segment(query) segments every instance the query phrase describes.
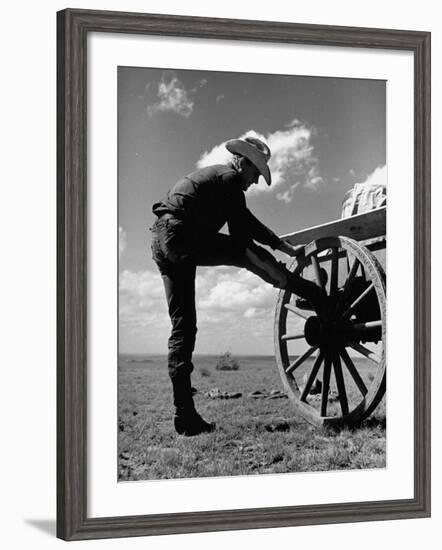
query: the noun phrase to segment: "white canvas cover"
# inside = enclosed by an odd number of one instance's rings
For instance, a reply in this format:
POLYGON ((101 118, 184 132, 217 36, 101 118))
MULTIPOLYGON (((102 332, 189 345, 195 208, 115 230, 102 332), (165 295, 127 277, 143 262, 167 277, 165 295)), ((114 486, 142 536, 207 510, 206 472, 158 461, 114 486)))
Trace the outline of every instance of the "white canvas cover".
POLYGON ((343 218, 366 212, 386 205, 386 185, 378 183, 369 183, 356 183, 353 188, 346 193, 342 206, 341 218, 343 218))

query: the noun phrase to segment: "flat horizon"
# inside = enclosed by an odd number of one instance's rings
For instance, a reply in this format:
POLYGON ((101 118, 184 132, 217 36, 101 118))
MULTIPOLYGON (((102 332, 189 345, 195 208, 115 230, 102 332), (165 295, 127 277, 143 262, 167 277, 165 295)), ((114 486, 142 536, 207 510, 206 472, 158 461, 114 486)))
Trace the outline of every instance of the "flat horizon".
MULTIPOLYGON (((119 356, 126 355, 135 355, 138 357, 159 357, 157 356, 167 357, 167 353, 135 352, 122 351, 118 353, 119 356)), ((230 353, 236 357, 275 357, 275 354, 265 353, 230 353)), ((205 357, 209 356, 213 357, 221 355, 227 352, 222 352, 218 353, 194 353, 192 357, 205 357)))
MULTIPOLYGON (((153 357, 160 357, 167 358, 167 353, 151 353, 133 352, 120 352, 118 355, 119 358, 128 357, 146 358, 153 357)), ((268 358, 276 360, 276 356, 273 354, 256 354, 232 353, 232 356, 240 358, 268 358)), ((218 357, 224 354, 225 352, 220 353, 214 353, 210 354, 204 353, 193 353, 193 359, 201 357, 218 357)), ((370 361, 367 358, 350 354, 353 361, 370 361)), ((301 355, 293 353, 288 355, 291 357, 298 357, 301 355)), ((310 361, 315 358, 309 358, 310 361)))

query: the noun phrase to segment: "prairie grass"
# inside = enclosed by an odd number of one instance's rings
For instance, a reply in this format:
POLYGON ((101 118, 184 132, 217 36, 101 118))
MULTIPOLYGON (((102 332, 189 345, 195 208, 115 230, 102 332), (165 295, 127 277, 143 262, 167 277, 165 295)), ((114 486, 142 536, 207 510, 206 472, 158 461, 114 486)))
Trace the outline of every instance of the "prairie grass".
POLYGON ((175 435, 171 421, 173 412, 171 388, 165 358, 158 358, 145 363, 120 360, 119 370, 118 477, 120 481, 137 480, 229 476, 274 473, 384 468, 386 464, 386 438, 385 405, 384 399, 373 415, 360 428, 335 430, 315 427, 295 416, 292 406, 287 398, 268 399, 254 399, 249 394, 254 391, 284 390, 273 358, 238 358, 241 368, 236 371, 220 371, 215 369, 217 357, 197 356, 191 382, 199 391, 194 397, 197 409, 204 418, 217 423, 217 430, 213 433, 187 438, 175 435), (242 398, 228 400, 207 398, 204 393, 215 387, 230 392, 242 392, 242 398))

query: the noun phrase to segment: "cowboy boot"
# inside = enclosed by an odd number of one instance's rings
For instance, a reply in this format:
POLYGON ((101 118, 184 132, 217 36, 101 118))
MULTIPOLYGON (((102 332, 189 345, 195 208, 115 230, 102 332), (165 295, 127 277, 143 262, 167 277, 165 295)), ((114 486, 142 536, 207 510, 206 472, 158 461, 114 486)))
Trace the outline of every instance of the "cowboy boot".
POLYGON ((323 308, 327 296, 326 291, 315 283, 292 273, 289 277, 288 288, 290 291, 298 296, 307 303, 305 306, 301 301, 302 307, 299 309, 309 309, 308 304, 310 304, 313 309, 318 310, 323 308))
POLYGON ((175 410, 174 421, 174 426, 175 430, 179 435, 192 436, 204 433, 211 433, 215 428, 215 424, 206 422, 198 413, 195 408, 192 394, 192 390, 189 372, 179 372, 174 375, 172 379, 173 394, 175 410))

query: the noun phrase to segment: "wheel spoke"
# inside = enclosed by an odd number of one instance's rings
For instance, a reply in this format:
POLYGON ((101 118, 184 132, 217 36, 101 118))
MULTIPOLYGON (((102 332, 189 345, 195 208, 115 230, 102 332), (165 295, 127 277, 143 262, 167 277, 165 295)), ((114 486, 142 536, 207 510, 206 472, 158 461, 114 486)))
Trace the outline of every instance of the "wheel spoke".
POLYGON ((363 355, 369 359, 377 365, 379 365, 382 361, 381 357, 374 352, 370 350, 364 346, 358 343, 353 342, 347 345, 349 345, 349 346, 363 355))
POLYGON ((306 314, 301 310, 294 306, 290 304, 284 304, 284 306, 286 309, 304 319, 308 319, 309 316, 306 314))
POLYGON ((350 287, 356 275, 358 268, 360 264, 359 260, 355 257, 352 265, 345 281, 343 291, 339 298, 337 305, 336 311, 339 311, 344 304, 350 287))
POLYGON ((371 291, 374 287, 374 283, 371 283, 364 291, 364 292, 357 297, 350 306, 343 314, 343 318, 349 318, 352 314, 355 308, 371 291))
POLYGON ((346 392, 345 383, 343 375, 341 362, 339 356, 340 355, 335 355, 333 359, 333 364, 335 376, 339 397, 341 408, 342 414, 343 416, 347 415, 349 411, 348 406, 348 401, 346 392))
POLYGON ((291 364, 290 364, 288 368, 286 369, 286 373, 289 374, 293 372, 295 370, 307 359, 314 353, 317 348, 315 345, 314 347, 310 347, 304 354, 297 358, 298 359, 291 364))
POLYGON ((343 360, 348 370, 359 390, 364 397, 367 394, 368 390, 362 378, 359 373, 345 348, 343 348, 340 353, 343 360))
POLYGON ((321 276, 319 262, 317 257, 314 253, 311 258, 311 260, 315 276, 317 283, 320 288, 324 288, 324 287, 321 276))
POLYGON ((375 328, 381 328, 382 326, 382 320, 377 320, 375 321, 371 321, 363 323, 356 323, 351 325, 351 329, 354 330, 361 330, 361 331, 365 330, 369 330, 375 328))
POLYGON ((355 277, 360 264, 359 260, 355 257, 351 268, 344 285, 344 293, 347 292, 351 285, 355 277))
POLYGON ((285 341, 299 339, 305 338, 305 336, 303 332, 302 333, 290 334, 285 334, 281 336, 281 339, 285 341))
POLYGON ((300 399, 301 401, 305 401, 312 387, 318 373, 320 367, 323 361, 323 353, 320 351, 308 378, 304 388, 301 394, 300 399))
POLYGON ((338 249, 334 248, 331 251, 331 267, 330 290, 330 295, 336 294, 338 287, 338 280, 339 274, 338 270, 339 266, 339 258, 338 249))
POLYGON ((321 401, 321 416, 324 417, 327 415, 327 410, 329 391, 330 384, 331 366, 331 360, 329 356, 326 356, 324 365, 323 382, 321 401))

